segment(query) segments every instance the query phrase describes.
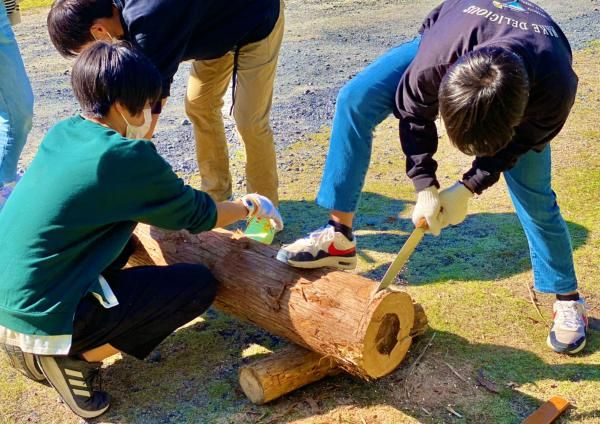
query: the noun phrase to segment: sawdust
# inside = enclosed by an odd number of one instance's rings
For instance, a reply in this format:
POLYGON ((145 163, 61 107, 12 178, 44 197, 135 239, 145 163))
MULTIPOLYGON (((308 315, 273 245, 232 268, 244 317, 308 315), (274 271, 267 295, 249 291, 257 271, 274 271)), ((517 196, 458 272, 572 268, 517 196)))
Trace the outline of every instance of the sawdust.
MULTIPOLYGON (((401 399, 405 396, 403 391, 397 391, 397 395, 403 404, 409 403, 420 408, 439 413, 458 399, 463 403, 475 402, 484 396, 476 386, 475 371, 470 364, 453 364, 454 372, 445 363, 445 358, 438 353, 424 355, 408 380, 407 385, 408 399, 401 399), (462 376, 466 381, 458 377, 456 373, 462 376)), ((402 376, 400 382, 404 382, 402 376)), ((400 375, 405 374, 401 371, 400 375)))

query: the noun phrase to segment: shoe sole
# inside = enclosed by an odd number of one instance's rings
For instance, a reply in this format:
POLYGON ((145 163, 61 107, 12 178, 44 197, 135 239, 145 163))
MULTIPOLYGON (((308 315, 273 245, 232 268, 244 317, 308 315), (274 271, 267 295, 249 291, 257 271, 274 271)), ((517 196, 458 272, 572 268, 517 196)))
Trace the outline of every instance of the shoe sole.
POLYGON ((551 348, 554 352, 562 354, 567 354, 571 355, 576 354, 580 352, 585 348, 587 341, 585 338, 582 344, 575 349, 570 351, 557 351, 551 343, 550 336, 548 336, 547 339, 547 346, 551 348))
POLYGON ((110 408, 110 403, 104 408, 94 411, 87 411, 80 408, 76 402, 62 372, 56 363, 56 361, 50 356, 38 356, 37 358, 41 369, 48 381, 52 386, 58 392, 60 396, 67 405, 74 413, 83 418, 94 418, 100 416, 110 408))
POLYGON ((351 257, 347 258, 343 257, 337 257, 332 256, 309 262, 303 261, 295 261, 288 259, 287 263, 295 268, 312 269, 326 267, 332 267, 337 268, 343 270, 352 270, 356 268, 356 264, 357 262, 356 257, 351 257))
POLYGON ((34 356, 31 354, 26 354, 19 348, 15 346, 4 344, 4 349, 9 358, 11 365, 25 376, 30 379, 37 382, 42 382, 46 380, 45 376, 39 371, 37 369, 34 356))

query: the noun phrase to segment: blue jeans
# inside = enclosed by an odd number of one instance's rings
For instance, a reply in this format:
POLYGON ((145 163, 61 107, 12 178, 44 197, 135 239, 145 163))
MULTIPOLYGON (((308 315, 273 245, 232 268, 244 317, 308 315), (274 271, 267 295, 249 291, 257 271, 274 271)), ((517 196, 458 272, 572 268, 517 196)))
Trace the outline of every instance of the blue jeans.
MULTIPOLYGON (((367 67, 341 89, 337 101, 328 155, 316 204, 328 209, 344 212, 355 212, 360 198, 370 160, 373 132, 374 128, 392 113, 398 84, 403 74, 416 55, 420 41, 419 37, 412 41, 393 48, 367 67)), ((577 284, 573 264, 571 243, 569 233, 556 202, 555 195, 551 188, 551 170, 550 149, 548 146, 542 153, 531 152, 520 158, 515 167, 504 173, 508 188, 529 244, 536 291, 551 293, 565 293, 576 290, 577 284)))
POLYGON ((338 95, 329 148, 319 193, 317 197, 317 204, 325 208, 345 212, 354 212, 358 204, 370 161, 374 128, 393 112, 396 91, 402 76, 416 55, 420 41, 420 36, 412 41, 393 48, 384 54, 358 74, 341 89, 338 95))
POLYGON ((528 240, 534 278, 535 289, 540 292, 562 294, 577 290, 577 281, 574 268, 570 235, 567 227, 556 201, 556 196, 551 187, 551 150, 549 145, 541 152, 530 151, 520 158, 512 169, 505 171, 504 175, 515 210, 528 240))
POLYGON ((4 3, 0 0, 0 187, 5 183, 13 182, 16 177, 18 159, 25 145, 32 124, 33 108, 33 93, 24 66, 15 37, 8 19, 4 3))

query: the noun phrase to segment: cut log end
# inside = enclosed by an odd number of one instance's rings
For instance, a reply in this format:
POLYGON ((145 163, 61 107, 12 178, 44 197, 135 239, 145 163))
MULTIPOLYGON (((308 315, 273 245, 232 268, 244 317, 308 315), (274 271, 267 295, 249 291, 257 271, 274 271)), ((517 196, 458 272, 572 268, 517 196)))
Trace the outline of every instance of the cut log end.
POLYGON ((372 315, 365 334, 364 348, 362 368, 367 376, 373 378, 379 378, 388 374, 394 370, 406 355, 411 343, 410 333, 414 323, 415 314, 411 297, 406 293, 398 292, 382 297, 372 315))
POLYGON ((252 403, 257 404, 263 404, 269 401, 265 397, 262 381, 258 378, 253 369, 248 367, 244 367, 240 369, 239 377, 239 381, 242 389, 244 393, 252 403))
MULTIPOLYGON (((290 392, 327 376, 336 374, 341 371, 336 362, 330 357, 325 357, 296 345, 291 345, 285 348, 257 361, 243 366, 240 371, 240 384, 244 392, 254 404, 263 404, 280 397, 290 392)), ((427 329, 427 318, 421 305, 415 303, 414 308, 415 314, 413 327, 410 332, 410 336, 403 342, 410 344, 407 340, 424 334, 427 329)), ((392 330, 395 330, 395 320, 387 317, 387 324, 381 332, 389 335, 390 321, 392 330)), ((382 337, 380 347, 387 349, 389 345, 385 343, 390 338, 382 337)))

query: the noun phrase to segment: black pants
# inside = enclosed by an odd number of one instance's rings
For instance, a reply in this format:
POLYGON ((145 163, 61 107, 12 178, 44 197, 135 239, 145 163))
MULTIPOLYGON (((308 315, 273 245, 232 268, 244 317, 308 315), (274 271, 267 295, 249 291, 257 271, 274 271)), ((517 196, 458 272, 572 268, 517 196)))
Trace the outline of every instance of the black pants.
POLYGON ((217 282, 211 272, 204 265, 186 264, 178 264, 167 266, 146 266, 121 269, 134 249, 131 242, 118 259, 102 273, 117 298, 119 305, 106 310, 90 293, 79 303, 74 319, 73 339, 70 354, 80 354, 108 343, 119 350, 140 359, 145 357, 170 334, 178 328, 199 316, 210 306, 215 297, 217 282))

